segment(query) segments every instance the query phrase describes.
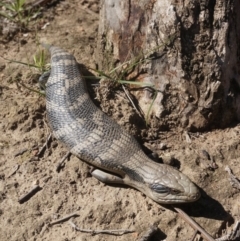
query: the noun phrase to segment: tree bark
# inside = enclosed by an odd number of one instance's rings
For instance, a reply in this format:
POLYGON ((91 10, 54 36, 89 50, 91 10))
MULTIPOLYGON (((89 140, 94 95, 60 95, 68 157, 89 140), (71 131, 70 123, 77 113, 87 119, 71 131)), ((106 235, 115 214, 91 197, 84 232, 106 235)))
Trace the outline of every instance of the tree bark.
POLYGON ((110 71, 113 67, 132 60, 137 60, 128 78, 136 77, 136 81, 153 85, 154 91, 145 88, 137 89, 133 88, 131 92, 137 99, 139 105, 146 117, 156 89, 157 90, 151 110, 151 118, 156 119, 159 127, 165 128, 182 127, 192 131, 206 130, 210 128, 223 127, 240 120, 240 16, 238 12, 240 8, 240 0, 131 0, 127 1, 117 0, 102 0, 101 5, 97 52, 96 57, 100 70, 110 71))

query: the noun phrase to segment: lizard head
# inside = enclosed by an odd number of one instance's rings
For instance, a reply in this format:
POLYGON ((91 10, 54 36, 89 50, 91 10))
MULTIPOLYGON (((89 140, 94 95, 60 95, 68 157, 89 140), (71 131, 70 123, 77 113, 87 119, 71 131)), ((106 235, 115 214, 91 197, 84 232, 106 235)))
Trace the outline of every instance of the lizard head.
POLYGON ((136 177, 130 177, 130 181, 129 181, 128 185, 132 186, 139 190, 152 199, 158 203, 165 204, 172 204, 194 202, 200 198, 200 191, 187 176, 172 167, 168 165, 163 164, 159 164, 151 161, 151 162, 148 161, 145 165, 141 167, 138 171, 139 176, 138 180, 134 179, 136 177), (142 181, 139 178, 141 177, 142 181))

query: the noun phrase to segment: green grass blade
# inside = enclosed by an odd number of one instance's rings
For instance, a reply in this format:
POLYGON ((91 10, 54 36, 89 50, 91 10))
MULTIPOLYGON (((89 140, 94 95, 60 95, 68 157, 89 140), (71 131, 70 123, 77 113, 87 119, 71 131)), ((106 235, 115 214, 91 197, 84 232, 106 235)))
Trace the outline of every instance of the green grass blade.
POLYGON ((45 96, 45 93, 42 93, 42 92, 31 88, 27 86, 21 82, 18 81, 18 84, 22 85, 23 87, 33 92, 40 94, 40 95, 45 96))
POLYGON ((10 62, 11 63, 16 63, 24 65, 31 67, 40 68, 38 66, 31 64, 19 61, 8 59, 4 57, 1 57, 4 59, 10 62))
POLYGON ((145 87, 154 87, 154 85, 150 83, 147 83, 135 81, 121 80, 117 80, 118 82, 122 84, 126 84, 137 85, 145 87))
POLYGON ((111 76, 110 76, 106 74, 102 71, 95 69, 94 69, 90 67, 88 69, 92 70, 96 72, 101 76, 105 77, 109 79, 112 79, 111 76))

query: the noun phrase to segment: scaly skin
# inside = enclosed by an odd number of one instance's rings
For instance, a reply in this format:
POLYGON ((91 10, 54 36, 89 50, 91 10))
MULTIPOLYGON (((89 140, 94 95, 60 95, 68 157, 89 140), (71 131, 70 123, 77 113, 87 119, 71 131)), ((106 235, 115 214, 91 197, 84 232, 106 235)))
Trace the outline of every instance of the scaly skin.
POLYGON ((66 145, 74 155, 94 166, 102 170, 100 171, 94 171, 93 175, 101 181, 118 183, 122 183, 133 187, 139 190, 158 203, 169 204, 191 202, 196 201, 200 196, 199 190, 184 174, 167 165, 155 163, 144 154, 136 140, 124 130, 115 122, 95 106, 89 96, 83 79, 79 71, 77 62, 72 55, 57 47, 45 45, 51 53, 51 72, 46 85, 46 104, 48 120, 55 137, 66 145))

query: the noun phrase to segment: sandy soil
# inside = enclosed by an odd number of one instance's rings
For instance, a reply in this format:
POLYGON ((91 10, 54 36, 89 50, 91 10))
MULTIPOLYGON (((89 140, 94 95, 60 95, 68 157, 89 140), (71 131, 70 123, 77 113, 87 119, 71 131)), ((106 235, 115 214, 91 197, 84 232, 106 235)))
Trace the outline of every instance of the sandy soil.
MULTIPOLYGON (((112 240, 116 241, 125 240, 137 240, 155 222, 158 226, 159 230, 151 240, 183 241, 188 240, 193 236, 194 230, 187 224, 169 207, 157 204, 141 193, 130 188, 106 186, 89 175, 90 166, 73 156, 68 159, 60 172, 56 172, 56 166, 68 150, 54 138, 49 144, 44 152, 38 158, 37 154, 45 142, 50 132, 45 115, 45 101, 44 97, 21 86, 19 81, 32 88, 38 89, 38 70, 16 63, 11 63, 0 57, 0 221, 0 240, 4 241, 31 240, 94 240, 112 240), (76 231, 66 222, 50 225, 54 220, 75 212, 80 215, 71 219, 78 227, 92 230, 119 229, 136 230, 132 233, 118 236, 106 234, 99 234, 95 235, 76 231), (20 204, 19 199, 37 184, 41 186, 40 190, 27 201, 20 204)), ((200 201, 180 206, 186 212, 214 237, 219 237, 225 232, 230 231, 234 222, 240 219, 240 191, 232 187, 225 167, 228 165, 236 176, 240 177, 240 142, 239 138, 240 126, 236 125, 223 130, 213 130, 207 133, 188 133, 178 130, 163 132, 155 129, 152 122, 150 128, 145 128, 143 122, 134 111, 121 88, 113 91, 103 83, 98 88, 98 96, 103 96, 100 106, 122 125, 132 132, 146 148, 158 154, 165 161, 180 167, 181 171, 190 177, 201 189, 202 195, 200 201), (177 161, 172 163, 172 155, 177 161), (209 158, 203 153, 209 152, 209 158)), ((76 0, 68 1, 59 1, 43 10, 41 16, 30 22, 26 32, 18 31, 7 22, 2 25, 0 39, 0 52, 1 57, 24 62, 33 63, 33 57, 40 48, 38 44, 39 40, 48 42, 61 47, 74 54, 80 64, 95 68, 94 57, 94 51, 96 44, 99 6, 97 1, 76 0)))

